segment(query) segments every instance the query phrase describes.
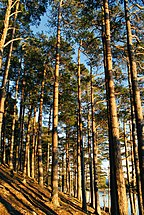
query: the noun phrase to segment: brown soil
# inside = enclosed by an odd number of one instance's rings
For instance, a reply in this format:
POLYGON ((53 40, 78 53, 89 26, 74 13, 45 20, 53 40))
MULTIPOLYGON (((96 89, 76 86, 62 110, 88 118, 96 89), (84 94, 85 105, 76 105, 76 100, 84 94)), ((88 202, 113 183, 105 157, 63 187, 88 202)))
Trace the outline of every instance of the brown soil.
MULTIPOLYGON (((0 168, 0 215, 10 215, 8 214, 17 215, 46 215, 44 214, 51 215, 83 215, 87 213, 82 211, 82 206, 80 202, 75 198, 69 196, 60 192, 59 193, 59 197, 60 207, 55 208, 51 201, 50 195, 50 191, 46 186, 42 188, 38 184, 38 183, 33 180, 29 178, 26 179, 26 184, 23 179, 22 174, 18 173, 11 173, 8 167, 1 165, 0 168)), ((88 207, 88 212, 87 214, 92 214, 94 213, 94 209, 88 207)))

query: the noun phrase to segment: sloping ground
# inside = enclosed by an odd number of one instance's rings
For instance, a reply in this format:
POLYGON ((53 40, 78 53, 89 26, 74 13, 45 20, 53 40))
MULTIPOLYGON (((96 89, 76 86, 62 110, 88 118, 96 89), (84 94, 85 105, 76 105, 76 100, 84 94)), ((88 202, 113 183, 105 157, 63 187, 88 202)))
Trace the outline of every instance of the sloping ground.
MULTIPOLYGON (((53 205, 51 202, 50 196, 50 192, 47 187, 42 188, 35 182, 33 180, 29 179, 25 180, 28 182, 24 183, 22 176, 22 175, 14 173, 15 174, 11 174, 9 168, 5 166, 1 165, 0 168, 0 215, 7 215, 11 214, 16 215, 46 215, 44 214, 51 215, 82 215, 87 214, 82 211, 81 205, 82 204, 78 202, 78 200, 74 198, 70 198, 70 197, 60 192, 59 194, 60 202, 60 207, 56 208, 55 209, 53 205)), ((88 214, 93 214, 94 210, 92 208, 88 207, 88 214)))

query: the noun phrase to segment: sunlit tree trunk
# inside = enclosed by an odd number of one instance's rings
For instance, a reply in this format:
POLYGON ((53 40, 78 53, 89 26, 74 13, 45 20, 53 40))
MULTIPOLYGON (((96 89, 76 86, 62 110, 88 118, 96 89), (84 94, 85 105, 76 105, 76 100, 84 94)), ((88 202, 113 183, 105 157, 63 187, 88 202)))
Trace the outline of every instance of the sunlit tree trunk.
POLYGON ((131 193, 132 191, 132 196, 134 204, 134 208, 136 215, 137 213, 137 193, 135 192, 136 182, 136 175, 135 171, 134 158, 133 146, 131 132, 130 133, 130 152, 131 150, 130 160, 132 168, 132 172, 131 181, 132 190, 131 193))
POLYGON ((81 200, 81 194, 82 196, 81 189, 81 161, 80 146, 80 142, 79 127, 79 116, 78 114, 77 121, 77 196, 78 200, 81 200))
POLYGON ((19 74, 16 82, 15 93, 15 101, 13 114, 12 125, 12 133, 11 138, 10 153, 10 161, 9 166, 12 171, 14 169, 14 165, 13 160, 14 162, 14 157, 13 150, 14 146, 15 132, 15 127, 16 117, 17 107, 16 103, 17 105, 18 91, 19 78, 19 74))
POLYGON ((0 71, 2 67, 2 61, 4 46, 6 39, 9 26, 10 17, 12 5, 13 1, 12 0, 8 0, 7 7, 5 15, 4 23, 4 27, 3 29, 1 38, 0 43, 0 71))
MULTIPOLYGON (((6 86, 9 70, 11 58, 13 47, 13 41, 15 33, 16 27, 17 12, 19 7, 19 1, 17 1, 16 6, 14 17, 14 24, 11 36, 12 43, 11 41, 8 55, 6 63, 6 65, 2 82, 2 85, 0 91, 0 142, 1 140, 1 133, 3 117, 4 109, 4 105, 6 97, 6 86)), ((5 16, 4 25, 4 26, 0 43, 0 71, 2 68, 2 59, 4 47, 6 39, 9 26, 9 22, 11 10, 13 1, 12 0, 8 0, 8 3, 5 16)), ((1 146, 1 142, 0 144, 1 146)))
POLYGON ((73 173, 74 171, 74 177, 73 182, 74 180, 73 187, 74 193, 74 197, 77 197, 77 149, 76 151, 77 146, 76 148, 77 144, 76 142, 74 145, 73 143, 73 156, 74 168, 73 173))
POLYGON ((87 98, 88 102, 87 100, 88 105, 87 109, 88 109, 87 119, 88 123, 87 122, 88 126, 87 124, 88 130, 88 148, 89 160, 89 164, 90 180, 90 189, 91 203, 91 207, 94 207, 94 193, 93 184, 93 180, 92 165, 92 154, 91 139, 91 131, 90 126, 91 128, 90 117, 90 112, 89 101, 88 86, 87 88, 87 94, 88 100, 87 98))
POLYGON ((129 156, 127 144, 126 131, 126 123, 124 123, 124 139, 125 151, 126 165, 127 176, 128 184, 129 188, 128 186, 129 191, 128 189, 129 193, 130 204, 131 210, 131 214, 136 215, 136 210, 135 212, 133 197, 130 187, 130 182, 131 182, 130 178, 130 174, 129 161, 129 156))
MULTIPOLYGON (((108 0, 103 0, 104 13, 105 23, 105 44, 106 62, 107 70, 106 68, 107 86, 108 93, 109 107, 109 114, 111 126, 111 137, 110 145, 109 146, 111 149, 112 154, 110 154, 110 161, 111 159, 112 159, 114 167, 112 167, 112 171, 114 171, 114 179, 116 184, 114 184, 110 187, 115 190, 116 194, 116 198, 117 204, 115 210, 114 208, 112 209, 115 214, 126 215, 128 215, 128 208, 127 201, 125 184, 122 165, 119 135, 119 127, 118 123, 117 112, 115 96, 114 84, 112 70, 112 58, 110 40, 110 24, 109 15, 108 0)), ((113 198, 113 196, 110 197, 113 198)), ((112 165, 111 161, 110 162, 112 165)))
POLYGON ((81 178, 82 194, 82 207, 84 211, 87 211, 86 198, 86 193, 85 180, 85 176, 84 159, 83 143, 82 136, 82 119, 81 102, 81 86, 80 69, 80 47, 78 50, 78 110, 79 118, 78 116, 79 124, 79 133, 78 133, 80 140, 80 147, 81 163, 81 178))
POLYGON ((143 210, 142 192, 141 187, 140 175, 139 160, 138 153, 138 149, 136 141, 136 132, 134 118, 135 118, 134 115, 134 111, 133 98, 132 93, 131 78, 130 67, 128 63, 128 74, 129 90, 131 106, 131 120, 130 129, 131 137, 133 144, 134 160, 136 176, 136 184, 137 186, 138 200, 139 214, 142 215, 143 213, 144 208, 143 210))
POLYGON ((18 150, 19 154, 18 163, 18 169, 22 171, 23 169, 23 158, 22 160, 23 154, 23 142, 24 126, 24 119, 25 107, 24 103, 25 99, 25 83, 26 85, 25 78, 25 72, 24 75, 22 82, 21 96, 20 107, 19 122, 19 139, 18 137, 19 141, 18 150))
POLYGON ((56 54, 55 74, 54 86, 53 99, 53 124, 52 143, 52 201, 55 206, 59 206, 58 195, 58 97, 59 91, 58 87, 59 83, 59 65, 60 57, 59 53, 60 49, 60 28, 61 12, 62 0, 59 3, 58 16, 57 35, 56 54))
POLYGON ((43 79, 41 85, 41 92, 40 99, 39 114, 38 122, 39 126, 38 131, 38 182, 42 187, 43 185, 43 169, 42 154, 42 115, 43 105, 44 89, 45 81, 46 69, 44 69, 43 79))
POLYGON ((2 132, 2 137, 3 135, 2 140, 2 163, 5 164, 6 164, 6 110, 4 113, 3 121, 2 132))
POLYGON ((97 166, 97 160, 98 148, 96 138, 96 134, 95 119, 94 115, 95 111, 94 106, 94 96, 93 83, 92 70, 92 66, 91 69, 90 73, 91 79, 91 107, 92 123, 92 142, 93 156, 93 160, 94 176, 94 189, 95 205, 95 214, 100 214, 101 212, 100 213, 100 208, 98 198, 99 200, 98 193, 98 183, 97 166))
POLYGON ((70 167, 69 152, 69 136, 68 129, 66 129, 66 185, 67 193, 70 194, 70 167))
POLYGON ((29 155, 30 147, 30 131, 31 123, 30 125, 32 113, 32 108, 30 105, 28 116, 27 128, 26 141, 25 151, 24 160, 24 166, 23 173, 24 177, 29 176, 30 176, 30 168, 29 164, 30 165, 29 161, 30 159, 29 160, 30 153, 29 155))
POLYGON ((137 73, 136 63, 134 57, 134 50, 132 40, 132 32, 131 27, 130 18, 128 10, 128 0, 124 0, 125 15, 127 32, 127 44, 128 54, 130 66, 131 77, 132 89, 133 101, 135 114, 136 122, 137 134, 138 142, 138 146, 139 164, 140 168, 141 184, 142 194, 143 204, 144 206, 144 134, 143 117, 142 106, 141 104, 140 91, 138 86, 137 73))
POLYGON ((62 191, 64 194, 65 186, 65 180, 64 182, 65 177, 63 176, 65 176, 64 167, 64 153, 62 153, 62 191))
POLYGON ((34 110, 33 125, 33 129, 32 144, 32 148, 31 163, 31 177, 34 178, 35 176, 35 148, 36 134, 36 113, 37 109, 35 106, 34 110))
MULTIPOLYGON (((114 189, 112 188, 116 187, 115 175, 114 172, 115 172, 114 167, 114 162, 113 151, 112 147, 109 147, 109 157, 111 158, 110 160, 110 164, 109 181, 109 212, 110 210, 110 196, 113 196, 113 198, 111 198, 111 213, 113 214, 118 211, 117 198, 116 189, 114 189)), ((104 12, 103 10, 102 27, 102 33, 103 51, 104 62, 105 80, 106 93, 107 105, 107 110, 108 126, 109 146, 112 146, 112 128, 110 119, 109 108, 110 105, 109 104, 108 86, 108 76, 107 69, 106 52, 106 48, 105 39, 106 41, 105 28, 104 12)))
MULTIPOLYGON (((50 146, 51 142, 49 142, 48 142, 47 151, 47 162, 46 166, 47 176, 47 185, 49 185, 49 169, 50 155, 50 146)), ((50 135, 51 121, 51 113, 52 109, 50 106, 49 115, 48 130, 48 137, 49 141, 50 141, 50 135)))

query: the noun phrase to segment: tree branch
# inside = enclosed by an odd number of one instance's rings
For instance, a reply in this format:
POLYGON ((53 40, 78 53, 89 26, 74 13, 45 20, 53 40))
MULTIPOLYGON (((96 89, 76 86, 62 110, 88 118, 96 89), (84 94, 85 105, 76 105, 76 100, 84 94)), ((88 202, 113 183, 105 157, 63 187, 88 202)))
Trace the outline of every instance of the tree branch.
POLYGON ((10 17, 18 13, 23 12, 21 11, 16 11, 18 12, 14 12, 8 17, 10 17))
POLYGON ((144 10, 144 7, 143 7, 138 4, 134 4, 130 7, 129 8, 130 11, 133 7, 136 7, 140 9, 140 10, 144 10))
POLYGON ((11 7, 11 9, 14 7, 19 0, 16 0, 11 7))
POLYGON ((13 39, 7 42, 4 46, 4 48, 9 44, 12 42, 19 40, 22 40, 24 38, 17 38, 13 39))

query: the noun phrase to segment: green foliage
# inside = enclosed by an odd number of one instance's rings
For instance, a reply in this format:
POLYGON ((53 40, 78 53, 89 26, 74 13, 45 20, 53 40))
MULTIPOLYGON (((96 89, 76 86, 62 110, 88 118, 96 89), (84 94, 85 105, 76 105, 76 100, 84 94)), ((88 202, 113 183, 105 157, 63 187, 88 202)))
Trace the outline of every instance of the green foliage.
POLYGON ((44 15, 44 14, 46 11, 46 9, 48 5, 48 0, 38 0, 34 1, 30 0, 22 0, 21 3, 22 3, 21 6, 21 10, 23 11, 23 15, 26 22, 32 22, 32 24, 36 24, 36 22, 39 23, 41 19, 40 20, 40 16, 44 15))

